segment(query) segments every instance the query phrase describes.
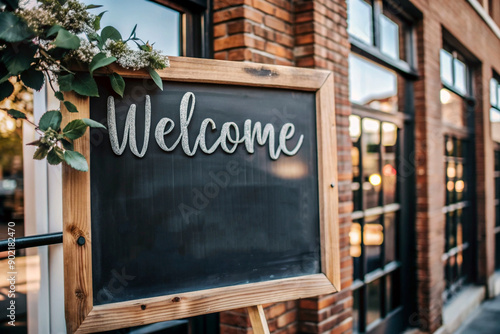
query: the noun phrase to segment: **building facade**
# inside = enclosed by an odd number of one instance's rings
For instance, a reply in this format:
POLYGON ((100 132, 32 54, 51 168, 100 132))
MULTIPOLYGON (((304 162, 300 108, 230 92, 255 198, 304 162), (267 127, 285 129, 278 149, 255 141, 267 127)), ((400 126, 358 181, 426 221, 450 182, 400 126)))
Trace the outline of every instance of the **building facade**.
MULTIPOLYGON (((490 0, 212 0, 134 0, 123 4, 124 14, 143 11, 156 13, 130 21, 146 27, 141 34, 147 36, 167 24, 155 41, 172 55, 327 69, 334 73, 337 134, 341 276, 342 292, 264 306, 271 333, 397 333, 418 330, 429 333, 453 332, 483 300, 500 294, 500 240, 500 56, 500 2, 490 0)), ((35 279, 26 283, 38 286, 26 292, 26 326, 30 333, 64 333, 63 313, 64 301, 58 287, 62 280, 62 250, 60 244, 27 250, 27 270, 35 279)), ((24 228, 27 235, 62 231, 60 168, 24 159, 24 228), (49 194, 46 200, 33 194, 49 194)), ((242 309, 168 323, 149 329, 149 333, 253 333, 247 313, 242 309)), ((35 93, 34 114, 39 117, 51 101, 42 93, 35 93)), ((118 27, 120 16, 113 16, 112 1, 103 1, 109 8, 110 23, 118 27)), ((34 136, 32 129, 24 128, 24 143, 34 136)))

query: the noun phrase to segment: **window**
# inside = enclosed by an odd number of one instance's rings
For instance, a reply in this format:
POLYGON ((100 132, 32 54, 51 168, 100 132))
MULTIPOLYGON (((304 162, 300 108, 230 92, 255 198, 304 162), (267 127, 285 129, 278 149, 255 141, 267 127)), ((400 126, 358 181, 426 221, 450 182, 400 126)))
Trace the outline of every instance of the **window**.
POLYGON ((500 143, 500 96, 499 94, 500 90, 500 86, 499 81, 495 78, 490 79, 490 102, 491 106, 490 111, 491 135, 494 142, 500 143))
MULTIPOLYGON (((10 221, 15 223, 17 244, 16 259, 18 278, 16 282, 16 327, 7 326, 6 318, 0 322, 0 332, 11 333, 14 328, 18 332, 66 332, 64 316, 64 294, 60 287, 63 283, 62 235, 61 166, 48 166, 46 161, 34 161, 32 147, 24 144, 35 140, 35 130, 25 123, 14 121, 0 110, 0 240, 6 240, 10 221), (37 247, 22 249, 18 241, 24 236, 35 236, 37 247), (37 310, 30 314, 30 310, 37 310)), ((125 40, 137 22, 137 36, 146 41, 154 42, 156 48, 171 56, 211 57, 210 43, 207 39, 211 21, 210 2, 203 0, 159 0, 155 1, 139 0, 82 0, 88 4, 102 4, 104 8, 92 9, 97 14, 106 10, 100 26, 112 25, 118 28, 125 40)), ((126 329, 114 332, 169 333, 218 333, 218 314, 145 326, 138 329, 126 329)), ((3 101, 6 109, 15 108, 33 115, 37 120, 47 110, 59 107, 59 101, 52 101, 46 91, 36 92, 23 91, 16 87, 18 94, 13 96, 11 101, 3 101)), ((7 252, 0 252, 0 269, 7 273, 7 252)), ((0 290, 8 291, 6 280, 0 283, 0 290)), ((0 304, 8 302, 7 298, 0 294, 0 304)))
MULTIPOLYGON (((349 131, 352 144, 351 153, 353 173, 352 188, 354 210, 350 232, 350 253, 353 259, 353 332, 367 332, 383 327, 383 323, 390 318, 395 319, 399 317, 401 326, 405 326, 410 313, 399 297, 404 287, 413 278, 410 272, 411 260, 406 258, 401 249, 412 245, 403 233, 402 219, 413 197, 405 197, 411 194, 401 192, 401 185, 411 178, 398 178, 398 162, 404 153, 402 147, 405 121, 409 121, 406 108, 412 105, 411 80, 415 75, 410 56, 412 46, 405 42, 411 34, 411 23, 401 10, 394 10, 384 1, 348 0, 348 30, 351 42, 351 53, 349 57, 349 77, 352 114, 349 118, 349 131), (409 275, 402 280, 402 273, 409 275)), ((392 332, 403 331, 404 327, 399 328, 391 327, 392 332)), ((407 226, 411 224, 410 219, 406 219, 407 226)))
POLYGON ((500 148, 497 147, 494 153, 494 166, 495 188, 495 246, 495 269, 500 271, 500 148))
POLYGON ((472 105, 470 77, 467 62, 459 52, 447 47, 440 52, 440 68, 442 87, 440 91, 441 110, 444 133, 444 173, 445 205, 442 210, 445 215, 445 247, 442 257, 445 276, 445 290, 442 298, 446 301, 452 298, 471 277, 472 238, 474 225, 473 220, 472 200, 468 194, 471 187, 474 169, 472 152, 470 148, 472 144, 471 137, 473 133, 467 116, 473 113, 472 105))

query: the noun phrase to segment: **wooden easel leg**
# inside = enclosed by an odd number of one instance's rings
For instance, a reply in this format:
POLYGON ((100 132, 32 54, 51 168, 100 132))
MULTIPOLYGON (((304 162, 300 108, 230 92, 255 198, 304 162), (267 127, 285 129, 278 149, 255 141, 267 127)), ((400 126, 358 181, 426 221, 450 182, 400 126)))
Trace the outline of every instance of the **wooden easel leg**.
POLYGON ((252 306, 247 308, 254 334, 270 334, 267 322, 262 305, 258 305, 256 306, 252 306))

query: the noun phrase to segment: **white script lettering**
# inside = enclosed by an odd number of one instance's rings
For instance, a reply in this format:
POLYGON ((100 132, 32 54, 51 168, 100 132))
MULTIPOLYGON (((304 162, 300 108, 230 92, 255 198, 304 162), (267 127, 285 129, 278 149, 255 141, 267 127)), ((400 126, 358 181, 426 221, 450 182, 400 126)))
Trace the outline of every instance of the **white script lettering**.
MULTIPOLYGON (((255 140, 260 147, 268 144, 270 159, 277 160, 282 152, 289 156, 296 155, 303 143, 304 135, 300 135, 296 145, 290 150, 285 143, 295 135, 295 125, 291 123, 285 123, 280 130, 277 148, 275 144, 275 130, 273 125, 268 123, 262 128, 261 122, 255 122, 252 128, 252 122, 249 118, 244 122, 242 135, 240 138, 240 130, 237 124, 233 122, 225 122, 222 126, 219 136, 211 147, 207 147, 206 140, 207 126, 214 132, 217 128, 216 124, 212 118, 206 118, 202 121, 198 134, 191 148, 189 142, 189 127, 195 108, 195 94, 187 91, 182 98, 179 109, 180 123, 180 133, 172 145, 168 146, 165 141, 165 136, 169 135, 175 127, 175 123, 171 118, 165 117, 158 122, 155 131, 155 139, 160 148, 167 152, 173 151, 180 142, 185 155, 194 156, 198 148, 206 154, 211 154, 220 146, 223 151, 229 154, 234 153, 239 144, 243 143, 248 153, 254 153, 255 140)), ((129 140, 130 149, 135 156, 141 158, 146 154, 149 142, 149 136, 151 125, 151 105, 150 96, 146 94, 145 109, 145 129, 142 149, 139 153, 137 146, 135 121, 136 117, 136 104, 131 104, 127 113, 122 144, 119 143, 116 122, 115 102, 112 96, 108 96, 107 107, 107 113, 110 141, 113 152, 117 155, 122 155, 129 140)))

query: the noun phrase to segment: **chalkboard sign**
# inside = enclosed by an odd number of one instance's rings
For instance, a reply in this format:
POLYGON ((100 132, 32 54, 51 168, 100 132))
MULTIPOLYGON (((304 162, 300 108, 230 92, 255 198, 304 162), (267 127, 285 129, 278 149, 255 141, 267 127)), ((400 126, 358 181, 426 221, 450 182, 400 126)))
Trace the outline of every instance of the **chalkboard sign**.
POLYGON ((114 94, 106 77, 98 78, 99 97, 88 99, 75 96, 71 99, 81 110, 79 117, 89 117, 106 125, 108 130, 95 129, 74 144, 90 161, 90 172, 84 173, 64 168, 64 236, 66 313, 69 332, 107 330, 334 292, 339 289, 335 132, 332 73, 326 71, 182 58, 173 58, 171 68, 162 72, 163 91, 159 89, 140 72, 120 72, 126 79, 126 90, 123 98, 114 94))

